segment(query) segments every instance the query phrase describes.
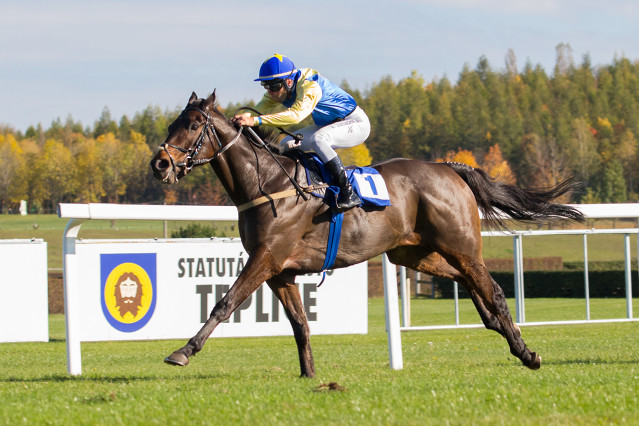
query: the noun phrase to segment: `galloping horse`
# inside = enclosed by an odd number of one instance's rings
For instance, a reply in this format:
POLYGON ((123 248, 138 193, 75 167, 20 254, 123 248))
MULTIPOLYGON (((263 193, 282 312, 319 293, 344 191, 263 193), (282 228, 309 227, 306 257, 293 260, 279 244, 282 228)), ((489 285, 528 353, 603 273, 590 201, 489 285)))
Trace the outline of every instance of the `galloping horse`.
MULTIPOLYGON (((405 159, 393 159, 372 165, 385 179, 392 206, 352 208, 344 213, 341 239, 334 267, 347 267, 387 252, 390 261, 424 273, 457 281, 468 291, 485 326, 505 337, 512 353, 528 368, 539 369, 541 357, 527 348, 518 327, 513 323, 502 289, 492 278, 483 261, 479 209, 490 223, 503 226, 503 213, 518 221, 535 221, 557 218, 583 221, 581 213, 571 207, 551 202, 574 188, 569 180, 547 191, 531 191, 493 181, 483 170, 456 163, 436 163, 405 159)), ((246 265, 229 291, 215 306, 202 329, 183 346, 165 359, 168 364, 186 366, 189 358, 199 352, 218 324, 224 321, 265 281, 282 304, 292 326, 298 350, 302 376, 313 377, 315 373, 307 320, 295 279, 297 275, 322 271, 331 214, 330 207, 320 198, 291 194, 293 186, 290 178, 300 166, 294 159, 273 153, 266 147, 245 136, 216 108, 215 92, 206 99, 200 99, 193 93, 181 114, 168 128, 168 136, 151 162, 154 176, 165 184, 175 183, 196 166, 210 163, 234 204, 239 207, 239 231, 242 242, 249 255, 246 265)))

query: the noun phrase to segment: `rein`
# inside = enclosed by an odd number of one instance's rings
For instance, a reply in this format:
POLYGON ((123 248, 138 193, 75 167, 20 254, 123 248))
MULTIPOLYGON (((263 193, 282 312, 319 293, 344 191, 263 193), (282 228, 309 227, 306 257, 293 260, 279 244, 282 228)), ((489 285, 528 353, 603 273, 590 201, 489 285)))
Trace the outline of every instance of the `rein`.
MULTIPOLYGON (((172 168, 181 167, 185 167, 188 173, 195 166, 209 163, 215 160, 235 144, 239 140, 244 128, 240 126, 236 135, 229 143, 223 145, 212 122, 210 115, 199 107, 190 106, 184 109, 182 113, 190 111, 195 111, 204 116, 206 120, 198 137, 190 148, 186 149, 166 142, 159 146, 166 153, 170 160, 172 168), (215 152, 212 157, 207 159, 195 159, 204 143, 205 136, 215 152), (175 162, 167 147, 175 149, 182 153, 186 154, 185 161, 180 163, 175 162), (212 133, 218 145, 217 152, 210 134, 212 133)), ((298 183, 288 172, 263 141, 251 128, 247 128, 251 135, 261 148, 265 148, 284 173, 285 173, 295 188, 293 189, 263 196, 238 206, 238 211, 240 212, 261 204, 278 199, 284 198, 298 194, 306 201, 309 199, 305 192, 311 192, 319 188, 314 186, 310 187, 302 188, 298 183)), ((302 138, 302 134, 294 135, 280 128, 277 128, 282 132, 299 140, 302 138)), ((249 107, 244 107, 240 109, 245 109, 253 111, 259 114, 259 112, 249 107)))

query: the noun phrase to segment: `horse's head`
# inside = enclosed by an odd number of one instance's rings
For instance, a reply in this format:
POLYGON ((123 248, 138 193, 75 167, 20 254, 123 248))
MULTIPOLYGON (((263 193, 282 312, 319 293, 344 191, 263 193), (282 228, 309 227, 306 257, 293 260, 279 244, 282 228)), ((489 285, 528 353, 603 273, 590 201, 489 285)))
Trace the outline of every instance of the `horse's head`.
POLYGON ((216 131, 213 121, 221 119, 215 107, 215 91, 206 99, 198 99, 197 95, 193 92, 186 107, 168 128, 168 136, 150 163, 155 178, 165 183, 175 183, 191 171, 193 167, 210 162, 214 157, 215 152, 220 149, 221 143, 216 131))

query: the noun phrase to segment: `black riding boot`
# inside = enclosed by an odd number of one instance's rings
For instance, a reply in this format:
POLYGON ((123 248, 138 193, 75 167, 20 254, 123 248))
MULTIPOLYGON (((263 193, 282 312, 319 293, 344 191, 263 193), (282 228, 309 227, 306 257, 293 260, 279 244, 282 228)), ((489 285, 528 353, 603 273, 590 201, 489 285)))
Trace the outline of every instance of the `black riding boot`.
POLYGON ((331 174, 335 182, 340 189, 339 195, 336 202, 336 206, 338 210, 344 211, 357 206, 361 204, 361 200, 360 198, 353 189, 347 177, 342 163, 339 157, 336 157, 325 164, 328 170, 331 174))

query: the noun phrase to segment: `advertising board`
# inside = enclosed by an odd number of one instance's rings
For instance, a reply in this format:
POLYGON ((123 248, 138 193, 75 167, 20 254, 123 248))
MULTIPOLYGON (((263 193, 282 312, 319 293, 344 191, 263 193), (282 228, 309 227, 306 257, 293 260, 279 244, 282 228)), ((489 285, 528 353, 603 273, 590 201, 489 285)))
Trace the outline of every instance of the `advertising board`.
MULTIPOLYGON (((201 328, 215 304, 231 287, 247 262, 248 256, 239 239, 216 238, 210 239, 100 240, 77 240, 75 248, 78 261, 80 326, 78 338, 82 341, 163 339, 190 338, 201 328)), ((296 278, 312 334, 367 334, 368 321, 367 286, 367 265, 363 263, 347 268, 327 271, 325 281, 318 287, 323 275, 318 273, 300 276, 296 278)), ((292 330, 283 308, 265 283, 231 315, 228 320, 217 327, 212 337, 224 337, 292 335, 292 330)))
POLYGON ((0 342, 22 342, 49 341, 48 312, 47 244, 44 240, 34 239, 32 240, 0 240, 0 302, 0 342))

